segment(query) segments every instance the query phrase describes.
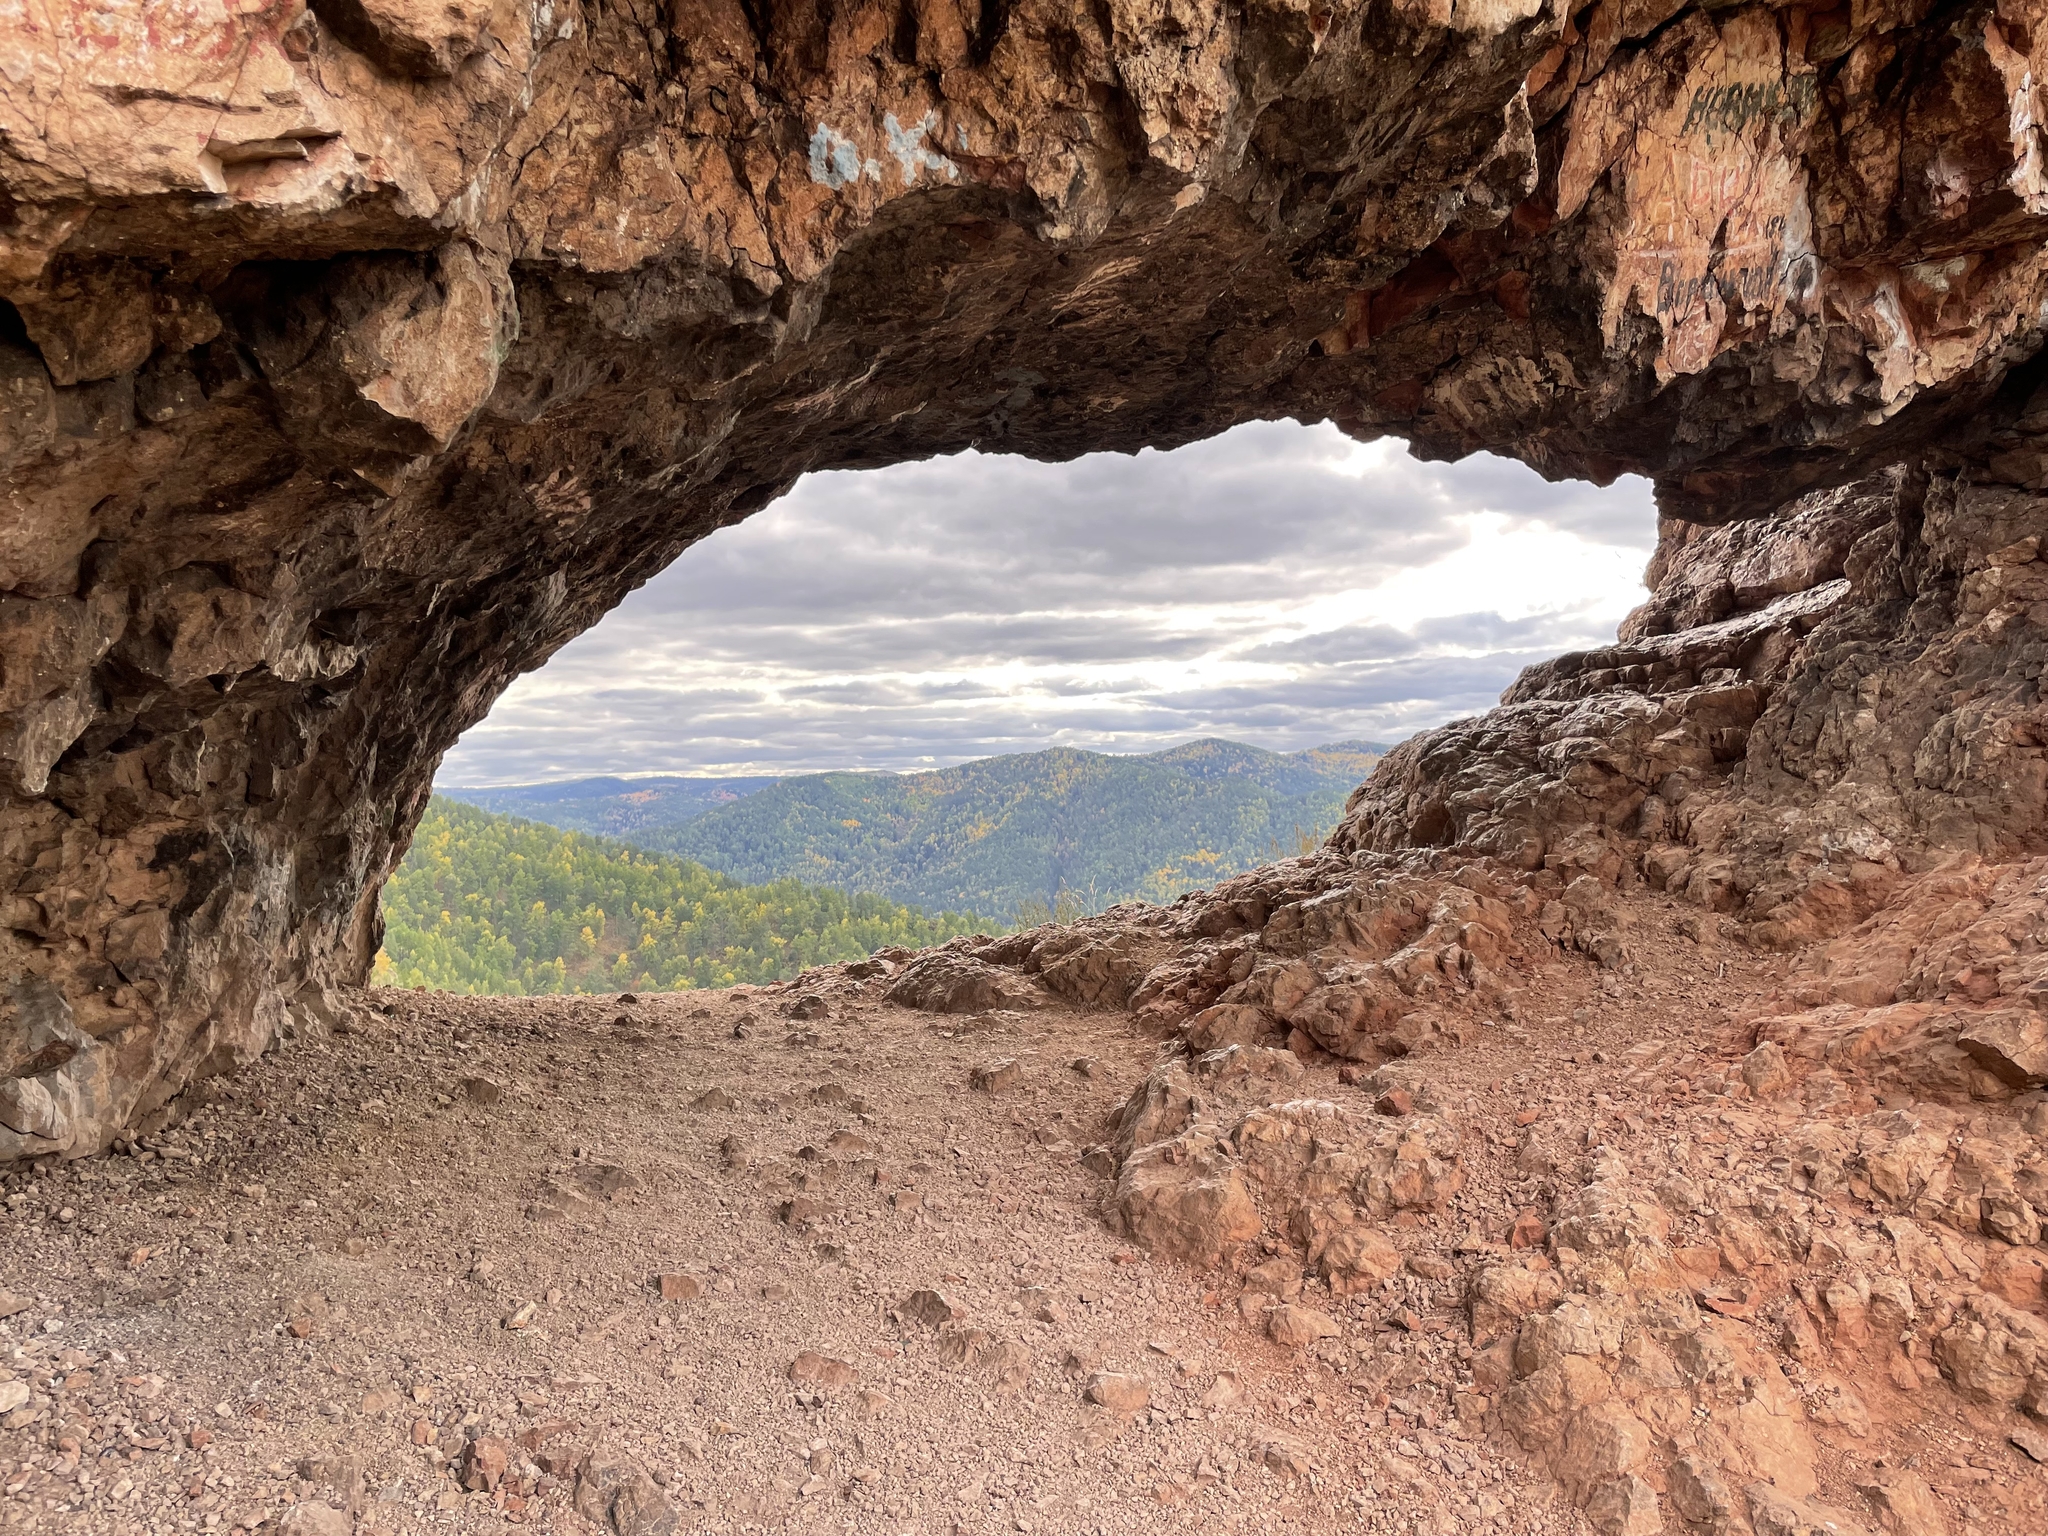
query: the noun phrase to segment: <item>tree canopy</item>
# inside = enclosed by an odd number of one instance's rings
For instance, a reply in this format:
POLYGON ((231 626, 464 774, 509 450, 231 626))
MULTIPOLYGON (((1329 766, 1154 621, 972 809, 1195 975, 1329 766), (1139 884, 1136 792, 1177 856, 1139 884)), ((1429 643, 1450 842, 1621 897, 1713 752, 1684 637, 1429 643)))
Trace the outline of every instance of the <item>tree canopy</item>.
POLYGON ((858 959, 887 946, 924 947, 993 925, 968 913, 931 914, 882 898, 803 884, 791 878, 750 886, 687 860, 491 812, 436 796, 418 827, 410 850, 384 890, 385 941, 375 968, 379 984, 430 987, 467 994, 521 995, 708 988, 785 979, 806 967, 858 959))

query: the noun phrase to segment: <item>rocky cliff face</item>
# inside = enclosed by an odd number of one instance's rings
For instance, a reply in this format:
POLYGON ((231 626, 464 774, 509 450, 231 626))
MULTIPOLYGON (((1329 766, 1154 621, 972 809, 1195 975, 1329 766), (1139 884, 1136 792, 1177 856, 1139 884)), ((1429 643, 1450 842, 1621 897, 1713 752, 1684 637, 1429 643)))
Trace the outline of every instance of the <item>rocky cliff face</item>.
POLYGON ((1788 939, 1857 917, 1894 871, 1958 846, 2001 858, 2040 845, 2033 533, 2044 469, 2032 389, 2047 292, 2039 7, 2025 3, 1823 9, 1489 0, 1453 5, 899 0, 835 7, 686 0, 185 0, 133 9, 36 0, 0 28, 0 797, 0 1157, 90 1150, 194 1076, 249 1059, 289 1021, 320 1027, 376 950, 375 888, 404 847, 440 754, 503 689, 698 538, 762 506, 801 473, 979 446, 1048 456, 1187 441, 1256 415, 1318 416, 1446 455, 1492 445, 1556 475, 1655 474, 1671 514, 1658 595, 1611 657, 1569 659, 1526 681, 1499 718, 1412 746, 1368 787, 1339 846, 1464 845, 1545 863, 1579 832, 1655 843, 1663 877, 1788 939))
POLYGON ((1493 713, 1411 739, 1353 797, 1334 844, 1348 851, 1460 847, 1527 869, 1619 857, 1656 889, 1673 889, 1708 910, 1740 914, 1753 941, 1785 949, 1831 935, 1870 912, 1905 880, 1962 853, 2000 862, 2039 852, 2048 836, 2048 732, 2039 683, 2048 648, 2048 568, 2039 559, 2048 506, 2038 494, 1966 468, 1931 473, 1924 462, 1792 502, 1773 520, 1709 528, 1667 519, 1650 574, 1657 587, 1609 650, 1564 656, 1526 671, 1493 713))

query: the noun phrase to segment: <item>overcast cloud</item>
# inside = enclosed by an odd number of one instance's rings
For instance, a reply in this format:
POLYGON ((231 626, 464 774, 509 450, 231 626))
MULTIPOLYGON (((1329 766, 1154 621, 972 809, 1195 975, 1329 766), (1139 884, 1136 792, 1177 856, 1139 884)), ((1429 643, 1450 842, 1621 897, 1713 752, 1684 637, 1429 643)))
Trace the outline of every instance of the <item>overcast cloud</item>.
POLYGON ((1386 741, 1489 706, 1522 666, 1565 649, 1601 644, 1636 601, 1656 526, 1647 483, 1549 485, 1519 464, 1482 455, 1452 466, 1416 463, 1396 443, 1354 444, 1330 427, 1256 423, 1173 453, 1098 454, 1059 466, 973 453, 878 471, 809 475, 778 505, 703 542, 509 693, 446 757, 440 782, 476 786, 620 773, 785 773, 849 767, 909 770, 1058 745, 1133 753, 1213 734, 1285 751, 1355 737, 1386 741))

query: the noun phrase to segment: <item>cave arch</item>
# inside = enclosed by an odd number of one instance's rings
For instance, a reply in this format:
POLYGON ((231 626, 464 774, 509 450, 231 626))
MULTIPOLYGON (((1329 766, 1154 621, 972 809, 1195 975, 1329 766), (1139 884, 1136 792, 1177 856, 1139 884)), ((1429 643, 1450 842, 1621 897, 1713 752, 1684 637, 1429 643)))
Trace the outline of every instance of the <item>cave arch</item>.
POLYGON ((503 689, 705 533, 761 508, 806 468, 880 463, 987 443, 1042 457, 1193 441, 1241 420, 1284 415, 1409 438, 1429 456, 1499 447, 1552 476, 1656 475, 1666 512, 1701 524, 1766 516, 1791 497, 1910 460, 1912 484, 1967 473, 2021 491, 2041 485, 2027 362, 2040 346, 2048 195, 2030 100, 2044 34, 2028 3, 1858 13, 1504 0, 1454 8, 1261 0, 1176 6, 880 0, 853 6, 279 0, 257 11, 194 0, 175 34, 136 12, 14 39, 26 66, 0 86, 5 517, 0 527, 0 979, 0 1157, 89 1151, 192 1079, 260 1051, 291 1010, 318 1020, 375 953, 375 888, 404 846, 441 752, 503 689))

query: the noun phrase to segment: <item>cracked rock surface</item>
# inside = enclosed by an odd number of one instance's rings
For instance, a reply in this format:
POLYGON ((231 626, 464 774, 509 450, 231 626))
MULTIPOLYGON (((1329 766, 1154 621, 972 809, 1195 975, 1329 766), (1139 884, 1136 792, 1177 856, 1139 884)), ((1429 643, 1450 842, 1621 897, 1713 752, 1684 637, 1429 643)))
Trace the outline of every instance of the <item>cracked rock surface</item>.
MULTIPOLYGON (((33 0, 0 30, 0 887, 0 1158, 92 1152, 194 1081, 345 1021, 379 940, 375 890, 407 843, 440 754, 503 690, 697 539, 763 506, 802 473, 976 447, 1050 456, 1186 442, 1255 416, 1300 415, 1451 456, 1490 446, 1556 475, 1654 474, 1669 517, 1659 597, 1612 653, 1534 674, 1480 734, 1410 748, 1356 806, 1342 849, 1468 844, 1519 867, 1553 858, 1570 828, 1662 836, 1655 869, 1778 944, 1861 921, 1923 851, 2038 852, 2039 760, 2029 720, 2044 412, 2033 400, 2044 293, 2041 17, 2031 2, 1811 8, 1493 0, 1458 5, 887 0, 828 8, 718 0, 190 0, 144 8, 33 0)), ((1393 974, 1336 980, 1314 1038, 1371 1039, 1393 974)), ((1110 1001, 1152 962, 1109 952, 1074 957, 1063 998, 1110 1001)), ((1605 932, 1584 899, 1558 922, 1605 932)))
POLYGON ((2048 392, 2044 394, 2042 22, 2034 5, 1216 4, 788 6, 335 0, 127 9, 43 0, 0 28, 0 715, 0 1528, 296 1532, 571 1522, 630 1536, 689 1527, 1217 1530, 2034 1534, 2048 1519, 2048 392), (404 848, 441 752, 501 691, 695 540, 763 506, 802 472, 980 446, 1048 456, 1176 442, 1285 413, 1450 454, 1495 447, 1553 474, 1656 476, 1664 515, 1647 598, 1610 646, 1528 668, 1496 709, 1403 743, 1357 791, 1327 846, 1175 902, 833 969, 759 992, 604 1003, 364 994, 381 879, 404 848))

